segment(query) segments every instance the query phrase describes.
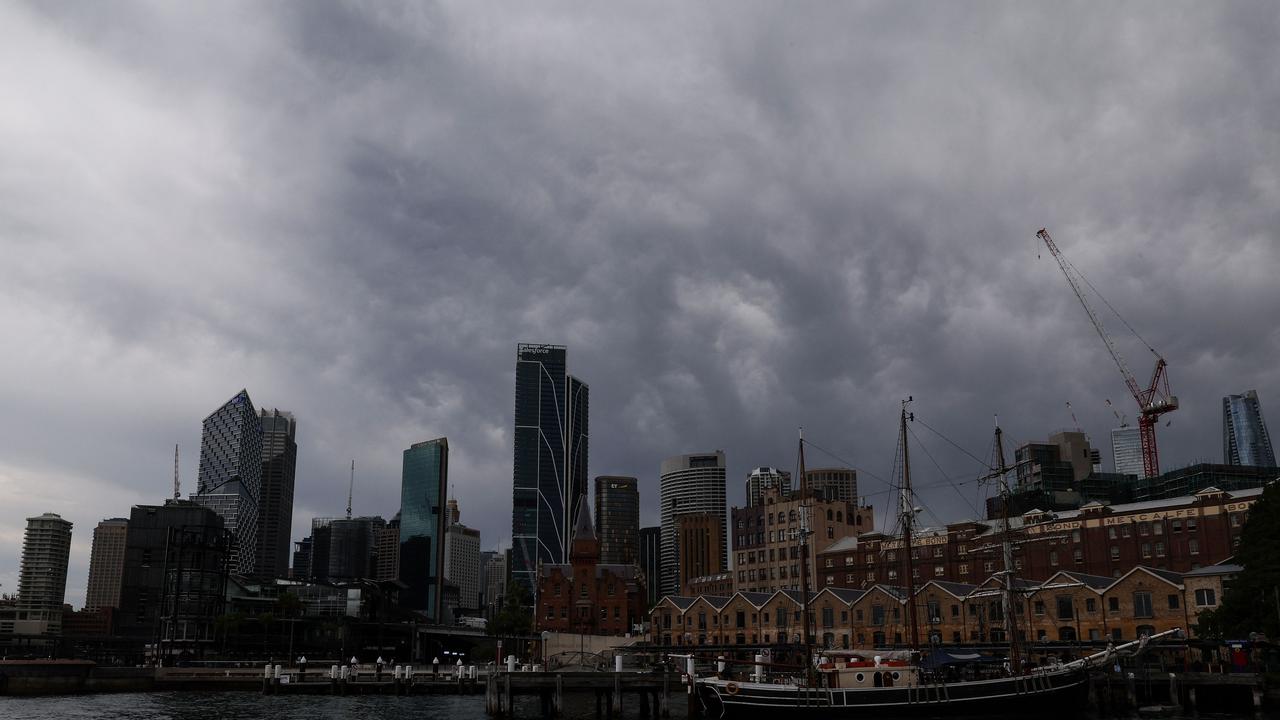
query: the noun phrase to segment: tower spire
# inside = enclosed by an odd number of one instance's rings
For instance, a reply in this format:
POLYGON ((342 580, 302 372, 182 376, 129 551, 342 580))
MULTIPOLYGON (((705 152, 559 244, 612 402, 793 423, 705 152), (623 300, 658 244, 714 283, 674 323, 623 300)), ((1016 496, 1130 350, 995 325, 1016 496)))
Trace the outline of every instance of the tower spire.
POLYGON ((174 470, 173 474, 174 498, 176 500, 180 499, 179 457, 179 445, 175 443, 174 458, 174 470))
POLYGON ((352 501, 354 481, 354 465, 355 467, 354 459, 352 459, 351 464, 348 500, 346 511, 346 519, 351 519, 352 515, 352 501))

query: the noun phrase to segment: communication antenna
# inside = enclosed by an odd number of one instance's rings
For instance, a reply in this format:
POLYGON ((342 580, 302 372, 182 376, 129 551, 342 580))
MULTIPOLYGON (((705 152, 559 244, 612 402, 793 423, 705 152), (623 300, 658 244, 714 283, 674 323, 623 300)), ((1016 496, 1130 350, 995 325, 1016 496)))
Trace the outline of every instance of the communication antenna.
POLYGON ((173 483, 174 493, 173 497, 176 500, 180 499, 179 457, 179 445, 175 443, 174 460, 173 483))
POLYGON ((346 511, 346 519, 351 519, 352 515, 352 498, 354 482, 354 458, 351 462, 350 480, 347 506, 346 511))

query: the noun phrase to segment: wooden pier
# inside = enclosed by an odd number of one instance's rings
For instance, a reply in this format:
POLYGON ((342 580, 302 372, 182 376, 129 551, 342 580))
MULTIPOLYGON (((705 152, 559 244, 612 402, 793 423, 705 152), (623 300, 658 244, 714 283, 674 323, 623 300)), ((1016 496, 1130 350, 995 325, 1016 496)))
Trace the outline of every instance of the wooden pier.
POLYGON ((512 718, 516 700, 521 697, 538 697, 543 718, 563 717, 567 695, 584 699, 594 697, 596 718, 603 720, 621 720, 624 707, 637 708, 639 720, 659 720, 671 717, 673 695, 691 703, 694 697, 678 672, 612 672, 590 671, 510 672, 502 671, 489 674, 485 680, 486 711, 494 718, 512 718), (636 702, 623 699, 630 695, 636 702))

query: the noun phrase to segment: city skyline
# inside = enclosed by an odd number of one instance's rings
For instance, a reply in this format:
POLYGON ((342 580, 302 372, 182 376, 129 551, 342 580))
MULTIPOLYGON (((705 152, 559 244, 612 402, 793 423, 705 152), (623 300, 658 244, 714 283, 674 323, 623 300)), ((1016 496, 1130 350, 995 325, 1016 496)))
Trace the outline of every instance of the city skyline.
MULTIPOLYGON (((268 407, 288 408, 301 423, 291 541, 304 536, 312 517, 343 516, 351 458, 358 462, 354 515, 391 517, 399 504, 401 451, 423 438, 449 436, 451 486, 489 549, 509 544, 513 446, 512 345, 530 339, 569 347, 573 374, 592 384, 590 474, 638 477, 642 527, 657 524, 657 462, 671 455, 721 447, 728 454, 728 506, 742 505, 743 478, 758 465, 793 471, 796 426, 813 442, 810 466, 850 465, 877 512, 884 508, 900 399, 914 394, 918 418, 982 458, 998 413, 1009 447, 1081 426, 1110 465, 1111 403, 1136 424, 1137 408, 1061 274, 1033 234, 1046 225, 1065 254, 1164 358, 1181 408, 1157 428, 1163 469, 1221 458, 1221 397, 1255 387, 1265 405, 1280 397, 1277 342, 1255 319, 1280 314, 1276 133, 1271 8, 1232 3, 1153 13, 1150 6, 848 6, 809 10, 696 6, 642 13, 618 7, 488 9, 469 5, 402 11, 176 8, 7 5, 0 9, 2 144, 11 151, 0 193, 0 323, 7 341, 0 373, 0 593, 16 591, 24 519, 53 511, 75 524, 66 599, 81 606, 96 523, 171 497, 173 444, 181 445, 182 498, 196 490, 201 419, 242 386, 268 407)), ((923 458, 916 469, 923 499, 945 519, 973 515, 978 488, 957 497, 942 476, 973 479, 979 465, 918 425, 912 427, 943 470, 923 458)), ((1110 317, 1104 318, 1136 375, 1146 377, 1148 351, 1110 317)))

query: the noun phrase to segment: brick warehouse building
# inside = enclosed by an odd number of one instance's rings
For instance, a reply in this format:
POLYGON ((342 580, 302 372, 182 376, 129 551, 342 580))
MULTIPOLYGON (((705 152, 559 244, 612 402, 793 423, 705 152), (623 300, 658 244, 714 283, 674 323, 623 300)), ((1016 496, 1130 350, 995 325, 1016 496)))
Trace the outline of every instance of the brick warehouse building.
MULTIPOLYGON (((1020 542, 1015 548, 1015 573, 1036 582, 1065 571, 1114 579, 1140 565, 1181 574, 1217 563, 1234 554, 1247 511, 1262 492, 1261 488, 1225 491, 1210 487, 1188 496, 1137 503, 1107 505, 1094 501, 1074 510, 1051 512, 1033 510, 1010 520, 1020 542)), ((942 528, 920 529, 913 537, 912 548, 916 585, 933 580, 977 585, 1002 568, 999 556, 999 527, 997 522, 961 521, 942 528)), ((879 584, 900 585, 905 566, 901 539, 874 532, 837 541, 817 553, 817 587, 864 588, 879 584)))
POLYGON ((600 542, 596 536, 587 502, 584 496, 580 503, 571 549, 569 564, 540 564, 538 570, 538 589, 536 615, 536 631, 545 631, 620 636, 628 634, 636 624, 641 623, 645 615, 647 595, 643 576, 633 564, 602 564, 600 542))
MULTIPOLYGON (((1116 579, 1062 571, 1040 583, 1016 578, 1013 624, 1019 639, 1040 644, 1079 643, 1101 646, 1107 642, 1132 640, 1142 635, 1181 627, 1196 635, 1196 617, 1221 597, 1222 582, 1208 590, 1194 581, 1221 573, 1180 574, 1138 565, 1116 579)), ((796 590, 781 590, 774 593, 738 592, 730 596, 666 596, 650 611, 650 643, 666 647, 756 648, 799 645, 802 640, 802 595, 796 590)), ((809 637, 818 647, 832 649, 901 647, 909 642, 907 600, 903 588, 878 584, 862 590, 830 588, 810 594, 809 637)), ((964 645, 1006 642, 1001 602, 1003 580, 998 574, 977 585, 930 580, 916 591, 921 643, 964 645)))

